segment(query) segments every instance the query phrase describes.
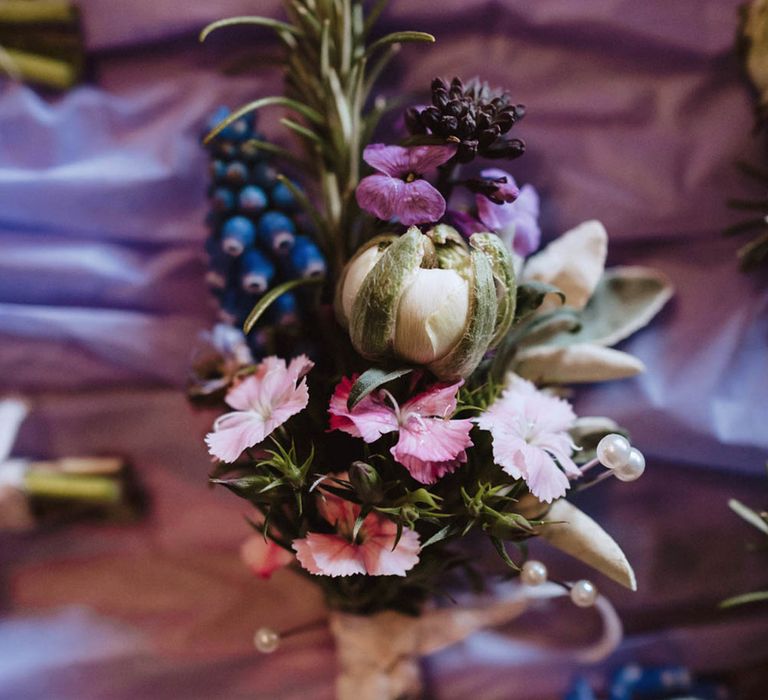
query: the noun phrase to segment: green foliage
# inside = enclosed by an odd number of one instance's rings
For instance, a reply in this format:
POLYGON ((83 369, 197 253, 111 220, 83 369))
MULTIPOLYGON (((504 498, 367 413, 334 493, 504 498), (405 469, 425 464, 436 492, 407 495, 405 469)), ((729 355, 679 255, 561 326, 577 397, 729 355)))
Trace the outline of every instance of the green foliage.
POLYGON ((383 369, 374 367, 367 370, 361 375, 360 375, 351 388, 347 404, 348 409, 351 410, 361 401, 372 392, 385 384, 395 380, 413 371, 412 368, 402 368, 390 371, 383 369))
POLYGON ((308 277, 289 280, 281 284, 274 287, 261 297, 255 305, 244 322, 243 329, 246 334, 250 332, 272 303, 283 294, 301 286, 305 286, 321 284, 324 280, 318 277, 308 277))

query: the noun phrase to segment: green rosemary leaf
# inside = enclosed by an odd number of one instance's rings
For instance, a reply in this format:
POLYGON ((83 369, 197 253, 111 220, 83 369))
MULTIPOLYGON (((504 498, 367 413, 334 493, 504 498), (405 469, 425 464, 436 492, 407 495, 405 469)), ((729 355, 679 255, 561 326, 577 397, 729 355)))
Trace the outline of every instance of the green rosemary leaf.
POLYGON ((265 151, 300 164, 302 164, 301 159, 297 158, 291 151, 276 144, 255 139, 250 139, 244 143, 257 149, 265 151))
POLYGON ((740 260, 740 265, 743 270, 748 270, 767 260, 768 260, 768 232, 766 232, 756 238, 745 245, 736 252, 740 260))
POLYGON ((719 608, 728 608, 748 603, 768 601, 768 590, 764 591, 757 591, 739 595, 730 598, 723 601, 719 604, 719 608))
POLYGON ((280 123, 287 128, 293 131, 303 137, 309 139, 322 146, 325 144, 322 138, 310 129, 288 118, 281 118, 280 123))
POLYGON ((763 533, 768 534, 768 523, 761 518, 760 514, 735 499, 730 499, 728 502, 728 506, 743 519, 763 533))
POLYGON ((320 73, 325 78, 330 70, 330 24, 329 20, 325 20, 323 24, 321 32, 320 51, 320 73))
POLYGON ((332 69, 328 71, 327 77, 330 88, 334 98, 334 105, 342 132, 343 141, 348 143, 352 138, 353 126, 349 106, 345 98, 341 85, 339 77, 335 70, 332 69))
POLYGON ((351 67, 353 34, 351 8, 351 4, 350 0, 344 0, 341 3, 340 31, 341 35, 340 56, 340 72, 342 76, 346 77, 351 67))
POLYGON ((287 34, 299 37, 303 35, 302 31, 293 25, 266 17, 256 16, 237 16, 216 21, 211 23, 204 28, 199 35, 199 41, 204 42, 211 33, 221 28, 249 24, 262 26, 270 28, 274 30, 280 35, 287 34))
POLYGON ((383 47, 394 43, 415 42, 421 42, 434 43, 436 40, 434 36, 425 32, 411 31, 404 31, 389 34, 379 39, 369 46, 366 52, 366 56, 371 56, 378 50, 383 47))
POLYGON ((294 10, 297 17, 304 25, 304 31, 311 29, 316 34, 320 32, 321 26, 316 17, 315 18, 316 11, 312 11, 296 0, 291 0, 290 5, 294 10))
POLYGON ((279 96, 272 96, 256 100, 235 111, 211 130, 204 139, 204 143, 207 144, 221 132, 225 128, 245 115, 251 112, 266 106, 275 105, 279 105, 292 109, 301 114, 311 121, 321 125, 324 121, 320 113, 308 106, 296 100, 290 98, 279 96))
POLYGON ((309 277, 290 280, 271 289, 256 303, 243 324, 243 329, 246 334, 250 332, 258 320, 273 302, 283 294, 297 287, 307 285, 324 283, 324 278, 320 277, 309 277))
POLYGON ((390 0, 378 0, 372 7, 365 22, 364 29, 365 33, 369 32, 378 20, 383 11, 389 3, 390 0))

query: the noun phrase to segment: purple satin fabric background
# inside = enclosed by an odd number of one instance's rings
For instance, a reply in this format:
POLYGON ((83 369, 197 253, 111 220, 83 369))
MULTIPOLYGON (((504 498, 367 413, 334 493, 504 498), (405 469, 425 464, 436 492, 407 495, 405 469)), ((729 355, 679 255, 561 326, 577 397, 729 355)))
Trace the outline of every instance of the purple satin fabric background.
MULTIPOLYGON (((153 516, 139 527, 82 527, 2 540, 6 620, 0 624, 0 647, 16 661, 0 671, 0 697, 106 697, 195 697, 324 697, 334 669, 327 633, 297 639, 282 656, 254 659, 247 645, 252 630, 265 621, 282 628, 318 616, 318 599, 287 572, 274 585, 251 581, 236 560, 246 506, 205 486, 207 460, 200 438, 213 417, 189 410, 180 392, 194 339, 214 318, 203 283, 206 159, 197 142, 202 122, 218 103, 234 105, 281 88, 269 61, 277 46, 262 30, 219 34, 201 48, 193 35, 209 20, 235 14, 278 14, 279 2, 144 0, 116 4, 107 0, 82 0, 87 41, 94 58, 97 82, 48 101, 25 87, 4 85, 0 91, 0 390, 31 395, 35 410, 21 432, 17 454, 48 456, 110 452, 131 455, 154 498, 153 516), (241 56, 244 42, 262 65, 250 75, 223 76, 232 52, 241 56)), ((761 506, 768 488, 759 479, 768 450, 768 278, 738 274, 734 254, 737 244, 718 235, 735 218, 723 201, 751 191, 732 166, 738 158, 762 161, 765 147, 751 135, 752 100, 732 52, 738 2, 729 0, 619 1, 516 0, 419 2, 394 0, 381 30, 422 29, 439 37, 435 47, 406 47, 384 79, 383 90, 411 92, 417 102, 433 76, 479 75, 512 91, 529 113, 518 129, 529 150, 511 169, 519 183, 532 182, 542 194, 544 233, 550 238, 591 217, 604 221, 610 236, 609 263, 653 265, 669 273, 678 288, 676 298, 655 322, 621 347, 643 359, 650 371, 640 378, 579 390, 576 409, 582 415, 608 415, 630 428, 638 445, 651 456, 648 476, 635 488, 615 484, 581 501, 624 543, 638 571, 642 591, 633 597, 599 580, 622 610, 631 633, 624 657, 648 648, 707 669, 755 658, 753 640, 767 637, 765 619, 745 625, 715 617, 715 601, 761 582, 742 546, 748 532, 724 505, 731 494, 761 506), (706 619, 720 659, 699 644, 693 625, 706 619)), ((556 697, 572 671, 516 652, 513 640, 485 636, 436 657, 428 667, 439 698, 506 698, 512 679, 519 697, 556 697)), ((283 139, 272 111, 261 120, 271 137, 283 139)), ((545 555, 578 578, 583 568, 545 555)))

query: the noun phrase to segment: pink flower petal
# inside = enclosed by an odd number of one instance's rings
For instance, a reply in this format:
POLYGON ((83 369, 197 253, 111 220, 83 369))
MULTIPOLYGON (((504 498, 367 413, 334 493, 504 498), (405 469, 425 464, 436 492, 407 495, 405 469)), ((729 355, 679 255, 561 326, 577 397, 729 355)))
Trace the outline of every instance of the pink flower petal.
POLYGON ((235 462, 245 449, 261 442, 267 435, 264 421, 259 415, 252 412, 232 412, 219 417, 214 426, 214 432, 209 433, 204 439, 209 449, 209 453, 224 462, 235 462))
POLYGON ((354 437, 362 438, 365 442, 370 443, 375 441, 384 434, 398 429, 397 419, 392 409, 377 399, 370 395, 357 404, 352 411, 348 411, 347 404, 349 394, 357 375, 350 378, 344 377, 337 386, 331 399, 329 409, 331 430, 340 430, 354 437))
POLYGON ((409 472, 412 478, 422 484, 434 484, 441 478, 447 474, 452 473, 464 463, 467 461, 466 452, 462 451, 456 459, 443 461, 434 461, 424 460, 406 453, 400 455, 397 459, 409 472))
POLYGON ((400 179, 381 174, 376 174, 365 177, 361 180, 356 189, 356 201, 362 209, 382 220, 387 221, 393 218, 398 212, 405 193, 406 183, 400 179))
POLYGON ((390 527, 380 529, 378 533, 369 536, 360 547, 360 552, 367 574, 374 576, 382 576, 386 575, 405 576, 419 561, 420 544, 419 535, 414 531, 405 527, 396 548, 392 548, 396 539, 396 525, 390 521, 386 521, 390 527))
POLYGON ((557 498, 563 497, 570 485, 568 478, 551 457, 544 450, 526 445, 519 453, 518 466, 525 469, 525 477, 526 483, 532 494, 543 502, 548 503, 557 498))
POLYGON ((333 494, 323 492, 318 503, 318 509, 322 517, 339 531, 345 534, 351 534, 355 522, 360 511, 360 507, 349 501, 333 494))
POLYGON ((402 407, 402 413, 405 417, 410 413, 416 413, 422 416, 446 418, 456 410, 456 398, 458 391, 464 382, 462 380, 453 384, 435 384, 426 391, 407 401, 402 407))
POLYGON ((397 178, 406 176, 411 170, 411 160, 408 148, 395 145, 380 144, 372 144, 366 147, 363 152, 363 160, 369 165, 379 172, 389 176, 397 178))
POLYGON ((306 407, 309 397, 305 379, 297 387, 295 382, 313 366, 305 356, 296 357, 288 367, 284 361, 271 355, 261 363, 254 374, 245 378, 227 394, 226 400, 233 407, 240 410, 223 415, 214 423, 214 431, 205 438, 210 453, 225 462, 234 462, 244 449, 255 446, 289 418, 306 407))
POLYGON ((457 145, 424 145, 407 148, 409 160, 408 172, 420 174, 426 173, 445 163, 453 157, 457 150, 457 145))
POLYGON ((365 567, 357 547, 340 536, 310 533, 304 538, 293 541, 293 547, 297 554, 297 558, 303 567, 311 573, 335 577, 366 573, 365 567))
POLYGON ((228 405, 237 410, 244 411, 251 409, 257 402, 260 395, 261 387, 261 381, 256 375, 250 375, 243 379, 228 392, 225 399, 228 405))
POLYGON ((294 558, 291 554, 271 540, 266 540, 262 534, 255 534, 246 539, 241 546, 240 552, 242 561, 249 567, 253 573, 261 578, 268 579, 277 570, 290 564, 294 558))
POLYGON ((531 492, 541 500, 547 502, 564 495, 569 487, 568 475, 577 477, 580 473, 570 456, 574 446, 568 432, 575 419, 575 414, 567 401, 538 390, 532 383, 514 376, 500 398, 476 420, 480 428, 492 432, 494 461, 515 478, 523 478, 531 492))
POLYGON ((407 226, 438 221, 445 214, 446 205, 445 200, 438 190, 425 180, 418 179, 408 183, 403 183, 403 189, 395 203, 395 214, 401 223, 407 226))
POLYGON ((398 442, 391 450, 393 457, 409 470, 413 478, 422 483, 433 483, 447 472, 453 471, 462 463, 466 462, 466 449, 473 444, 469 434, 474 424, 469 420, 448 420, 429 418, 412 417, 401 427, 398 442))

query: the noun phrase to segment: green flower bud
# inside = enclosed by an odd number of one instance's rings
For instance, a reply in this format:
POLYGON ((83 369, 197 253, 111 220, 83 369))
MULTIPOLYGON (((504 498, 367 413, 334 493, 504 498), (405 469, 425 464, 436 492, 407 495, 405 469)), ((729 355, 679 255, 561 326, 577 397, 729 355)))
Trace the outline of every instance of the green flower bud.
POLYGON ((370 360, 382 361, 396 359, 429 368, 440 380, 453 380, 468 376, 477 366, 485 353, 508 329, 514 315, 514 279, 510 258, 503 245, 490 234, 474 234, 469 247, 455 229, 440 224, 425 235, 413 227, 400 237, 388 236, 373 241, 356 254, 344 270, 336 293, 336 309, 340 322, 349 327, 352 343, 359 353, 370 360))
POLYGON ((381 477, 374 467, 362 461, 356 461, 352 463, 349 473, 349 481, 353 486, 357 494, 364 503, 377 504, 384 498, 384 487, 381 477))

